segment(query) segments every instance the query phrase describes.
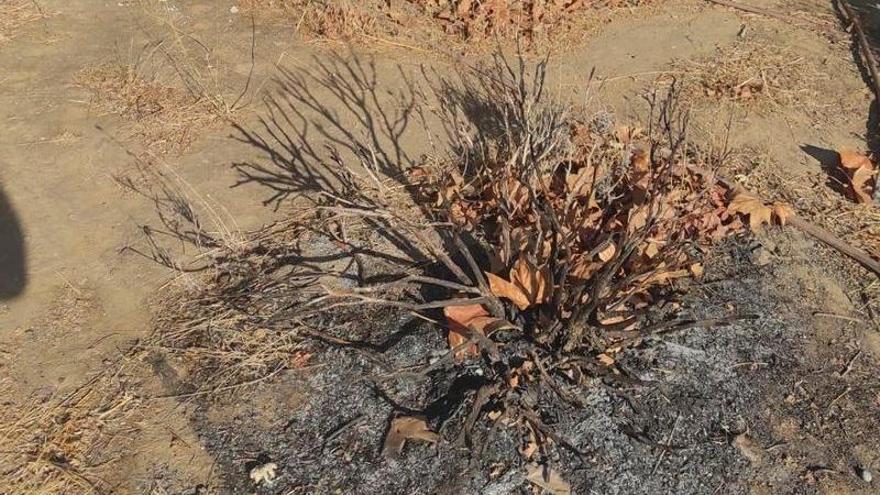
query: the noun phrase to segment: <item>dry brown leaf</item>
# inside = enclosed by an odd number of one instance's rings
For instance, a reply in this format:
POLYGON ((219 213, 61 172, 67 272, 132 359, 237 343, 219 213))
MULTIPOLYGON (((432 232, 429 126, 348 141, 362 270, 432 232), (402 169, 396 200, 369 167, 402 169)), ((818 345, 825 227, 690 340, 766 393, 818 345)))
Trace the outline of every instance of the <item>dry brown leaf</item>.
POLYGON ((401 452, 407 440, 419 440, 434 443, 440 441, 440 436, 429 429, 424 418, 408 416, 400 416, 392 420, 390 427, 383 446, 383 454, 387 456, 395 456, 401 452))
POLYGON ((537 443, 533 441, 529 441, 525 446, 521 448, 521 454, 525 459, 529 459, 535 455, 538 451, 538 447, 537 443))
POLYGON ((425 181, 429 179, 432 175, 431 171, 425 167, 416 166, 409 169, 406 172, 410 179, 417 182, 425 181))
POLYGON ((530 262, 526 258, 521 256, 514 265, 510 273, 511 281, 518 285, 529 298, 532 304, 542 303, 547 299, 549 290, 548 284, 550 276, 549 269, 545 267, 539 270, 530 262))
MULTIPOLYGON (((449 331, 447 336, 450 348, 456 348, 469 340, 471 331, 470 329, 475 320, 490 316, 487 310, 482 305, 476 304, 470 305, 448 306, 443 308, 444 315, 447 319, 449 331)), ((466 347, 456 352, 455 359, 460 359, 467 355, 478 356, 479 352, 477 345, 472 343, 466 347)))
POLYGON ((704 272, 704 268, 702 264, 703 263, 694 263, 690 265, 689 270, 690 272, 693 276, 698 278, 702 276, 704 272))
POLYGON ((644 250, 643 254, 649 258, 654 258, 660 251, 659 247, 659 243, 652 240, 647 240, 648 243, 644 250))
POLYGON ((771 222, 773 213, 772 209, 764 204, 760 199, 744 190, 740 190, 736 192, 734 197, 728 206, 728 213, 733 214, 737 213, 748 216, 750 229, 754 231, 760 230, 763 224, 771 222))
POLYGON ((519 375, 518 373, 514 373, 509 376, 507 380, 507 384, 509 388, 514 389, 519 385, 519 375))
POLYGON ((785 226, 790 218, 794 216, 794 212, 790 206, 784 203, 775 202, 772 207, 773 215, 775 219, 779 225, 785 226))
POLYGON ((521 256, 514 264, 510 271, 510 281, 490 273, 486 273, 490 285, 490 289, 495 295, 511 300, 520 310, 524 310, 533 305, 542 303, 548 299, 550 290, 549 283, 550 276, 548 268, 537 269, 533 264, 521 256))
POLYGON ((754 231, 760 230, 763 224, 776 223, 783 226, 787 224, 790 218, 794 216, 794 212, 790 206, 784 203, 776 202, 771 205, 765 204, 761 199, 744 189, 738 188, 735 192, 733 198, 727 208, 727 213, 731 215, 738 213, 749 217, 749 228, 754 231))
POLYGON ((575 278, 583 280, 587 280, 599 270, 604 265, 601 263, 591 261, 585 257, 581 257, 574 262, 570 275, 575 278))
POLYGON ((537 486, 545 490, 554 495, 570 495, 571 491, 570 484, 563 480, 557 471, 549 468, 545 470, 544 466, 535 463, 531 463, 526 466, 527 472, 527 480, 537 486))
POLYGON ((762 464, 764 457, 764 449, 759 445, 746 433, 740 433, 733 438, 732 443, 749 462, 753 464, 762 464))
POLYGON ((874 184, 875 166, 868 157, 859 153, 844 151, 839 151, 840 166, 846 174, 850 181, 850 191, 854 200, 860 203, 871 203, 874 184))
POLYGON ((512 301, 520 310, 524 310, 530 306, 531 302, 529 296, 521 289, 517 285, 491 273, 485 272, 492 292, 499 297, 506 298, 512 301))

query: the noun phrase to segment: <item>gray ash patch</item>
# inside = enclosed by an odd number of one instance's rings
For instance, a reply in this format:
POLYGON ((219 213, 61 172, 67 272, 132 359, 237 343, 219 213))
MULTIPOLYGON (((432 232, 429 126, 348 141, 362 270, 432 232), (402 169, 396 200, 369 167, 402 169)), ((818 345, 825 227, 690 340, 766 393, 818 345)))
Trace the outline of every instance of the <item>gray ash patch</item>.
MULTIPOLYGON (((558 445, 547 455, 548 464, 570 483, 575 494, 752 493, 758 488, 774 493, 822 493, 830 486, 844 486, 870 494, 870 487, 853 473, 852 466, 869 464, 841 424, 864 436, 861 442, 876 443, 878 433, 864 430, 878 387, 876 363, 867 361, 846 380, 833 376, 818 359, 834 359, 806 353, 805 346, 813 337, 809 309, 822 294, 806 297, 805 280, 788 274, 796 262, 780 257, 769 266, 752 263, 749 246, 730 245, 718 255, 703 281, 690 288, 681 316, 698 319, 735 313, 754 313, 759 319, 653 337, 617 357, 624 374, 596 379, 578 392, 583 405, 576 408, 547 394, 536 397, 543 422, 586 454, 582 459, 558 445), (827 407, 847 382, 852 390, 842 406, 827 407), (800 385, 823 394, 811 399, 796 393, 800 385), (794 422, 797 433, 785 436, 785 421, 794 422)), ((195 425, 206 449, 215 456, 229 493, 299 494, 537 494, 525 477, 525 465, 518 453, 524 433, 481 418, 467 447, 456 445, 457 432, 473 398, 475 387, 460 380, 481 380, 476 370, 461 369, 457 382, 444 373, 415 377, 394 372, 439 357, 448 347, 437 327, 388 314, 357 322, 355 333, 373 343, 360 348, 326 345, 317 352, 311 369, 301 372, 305 397, 301 407, 283 413, 287 419, 267 426, 245 418, 219 426, 195 417, 195 425), (385 458, 380 450, 392 416, 427 412, 430 425, 444 437, 438 445, 409 441, 399 458, 385 458), (251 463, 276 462, 279 475, 270 486, 257 486, 247 477, 251 463), (434 402, 453 387, 462 387, 462 403, 454 406, 434 402)), ((814 266, 805 273, 821 273, 814 266)))

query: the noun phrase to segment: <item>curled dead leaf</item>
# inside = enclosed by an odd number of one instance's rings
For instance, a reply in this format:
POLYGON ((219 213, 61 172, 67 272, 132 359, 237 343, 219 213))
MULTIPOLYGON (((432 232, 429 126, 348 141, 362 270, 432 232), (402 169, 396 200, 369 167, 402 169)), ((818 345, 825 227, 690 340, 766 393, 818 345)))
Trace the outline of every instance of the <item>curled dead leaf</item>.
POLYGON ((517 285, 489 272, 485 273, 490 286, 490 289, 496 296, 508 299, 511 301, 521 310, 527 309, 531 304, 529 296, 521 289, 517 285))
POLYGON ((539 269, 529 261, 525 257, 521 256, 514 265, 510 272, 511 281, 518 285, 527 295, 532 304, 538 304, 544 302, 549 294, 549 280, 550 276, 549 271, 546 267, 539 269))
POLYGON ((400 416, 391 420, 391 424, 383 446, 383 454, 386 456, 396 456, 401 452, 407 440, 417 440, 435 443, 440 440, 440 436, 429 429, 424 418, 409 416, 400 416))
POLYGON ((788 205, 784 203, 775 202, 772 207, 773 215, 778 224, 784 226, 787 224, 789 219, 794 216, 794 212, 792 208, 788 205))
POLYGON ((852 197, 856 202, 863 203, 870 203, 872 200, 872 195, 876 186, 875 181, 875 175, 876 171, 873 162, 866 156, 860 153, 844 151, 839 151, 840 167, 847 176, 850 182, 850 192, 852 197))
MULTIPOLYGON (((490 317, 489 313, 482 305, 476 304, 472 305, 466 305, 448 306, 443 308, 444 316, 446 317, 449 331, 447 337, 450 348, 454 349, 460 346, 469 340, 471 331, 471 326, 476 319, 490 317)), ((480 354, 477 346, 474 342, 462 349, 456 351, 455 358, 460 359, 468 355, 476 356, 480 354)))

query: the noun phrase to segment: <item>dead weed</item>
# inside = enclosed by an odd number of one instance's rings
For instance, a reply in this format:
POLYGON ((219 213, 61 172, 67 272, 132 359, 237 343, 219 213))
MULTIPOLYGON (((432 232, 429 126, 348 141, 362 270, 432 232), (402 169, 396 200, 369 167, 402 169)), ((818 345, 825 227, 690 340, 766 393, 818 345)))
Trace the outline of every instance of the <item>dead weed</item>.
POLYGON ((844 178, 824 174, 805 177, 779 174, 779 170, 786 170, 765 152, 756 151, 754 156, 759 157, 753 164, 740 170, 737 179, 766 198, 790 203, 797 213, 810 221, 827 229, 848 242, 868 252, 876 259, 880 259, 880 210, 873 203, 856 203, 840 191, 844 191, 849 187, 844 178))
POLYGON ((39 5, 36 0, 0 0, 0 44, 10 40, 19 34, 21 28, 29 24, 49 16, 50 14, 39 5))
POLYGON ((496 0, 484 1, 462 0, 406 0, 391 6, 389 2, 374 0, 365 1, 291 0, 239 0, 239 5, 245 10, 269 19, 280 19, 294 23, 296 30, 310 40, 325 41, 357 41, 368 45, 377 43, 418 49, 436 47, 436 43, 450 44, 459 50, 494 47, 499 41, 505 42, 518 41, 529 47, 569 41, 573 34, 583 36, 593 32, 595 27, 609 21, 611 14, 630 11, 634 7, 655 4, 658 0, 577 0, 563 1, 541 0, 496 0))
POLYGON ((108 64, 103 66, 83 69, 76 76, 76 83, 90 90, 97 105, 104 111, 121 115, 132 122, 131 134, 144 142, 148 150, 159 153, 184 152, 195 140, 202 131, 220 122, 221 118, 209 101, 183 89, 166 84, 143 72, 137 65, 119 64, 108 64))
POLYGON ((430 395, 453 410, 466 410, 451 429, 439 415, 392 414, 385 454, 394 457, 409 439, 474 447, 472 436, 478 424, 511 427, 522 434, 521 456, 534 464, 535 479, 546 483, 555 476, 548 466, 551 449, 563 449, 580 457, 587 454, 558 434, 544 419, 546 411, 581 403, 579 390, 600 377, 619 377, 616 354, 654 335, 694 327, 722 325, 751 315, 730 314, 704 321, 678 319, 675 295, 685 280, 701 276, 703 247, 745 229, 745 220, 753 229, 781 214, 742 191, 729 191, 714 180, 705 156, 687 140, 688 115, 674 92, 649 98, 652 116, 645 129, 616 124, 607 114, 577 115, 569 108, 548 100, 544 86, 546 62, 531 67, 521 58, 513 64, 499 54, 491 64, 467 68, 461 82, 436 81, 441 117, 447 125, 454 151, 448 161, 413 168, 399 176, 387 176, 375 150, 361 146, 354 162, 332 152, 334 185, 318 191, 313 205, 288 224, 264 231, 235 250, 199 236, 210 251, 203 257, 204 285, 170 299, 151 345, 174 357, 198 379, 198 395, 226 391, 272 377, 281 370, 301 365, 315 342, 354 348, 381 360, 382 344, 350 340, 362 323, 380 321, 377 310, 407 312, 444 330, 448 349, 411 357, 419 364, 372 377, 378 391, 399 375, 427 378, 436 388, 430 395), (443 385, 457 380, 477 382, 470 397, 460 397, 443 385), (400 190, 407 191, 420 214, 398 208, 400 190), (351 236, 352 226, 363 226, 375 234, 366 240, 351 236))
MULTIPOLYGON (((682 85, 684 98, 695 103, 728 101, 745 104, 756 110, 784 108, 796 106, 815 112, 820 100, 816 82, 823 75, 803 56, 791 49, 766 43, 741 41, 731 45, 719 47, 713 56, 698 60, 679 60, 673 63, 671 73, 682 85)), ((670 76, 662 76, 662 80, 669 80, 670 76)))
POLYGON ((126 418, 135 406, 135 399, 123 390, 111 373, 100 375, 66 396, 24 401, 15 400, 8 380, 0 383, 0 391, 4 398, 0 406, 0 484, 11 493, 63 494, 68 493, 109 493, 112 489, 104 475, 105 463, 113 461, 111 454, 117 444, 125 439, 124 430, 129 427, 126 418))

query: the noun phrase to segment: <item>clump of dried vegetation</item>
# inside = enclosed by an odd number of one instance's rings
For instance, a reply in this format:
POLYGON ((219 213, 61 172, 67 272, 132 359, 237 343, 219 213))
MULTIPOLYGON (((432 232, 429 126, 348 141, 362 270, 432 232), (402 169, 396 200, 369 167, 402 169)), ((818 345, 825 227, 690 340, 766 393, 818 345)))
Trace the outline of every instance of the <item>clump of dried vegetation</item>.
POLYGON ((481 0, 407 0, 394 4, 377 0, 362 1, 292 0, 238 0, 245 11, 294 21, 297 30, 313 40, 383 42, 393 45, 418 46, 444 37, 445 42, 456 41, 470 48, 481 41, 518 40, 532 43, 558 41, 575 32, 586 33, 590 25, 604 22, 607 10, 649 4, 652 0, 481 0))
POLYGON ((224 122, 232 121, 244 105, 245 95, 249 88, 249 79, 241 92, 231 95, 211 54, 202 44, 189 40, 197 49, 191 49, 180 38, 174 43, 157 42, 147 45, 139 55, 117 56, 115 60, 99 66, 84 68, 75 75, 75 83, 91 92, 95 106, 102 111, 121 115, 131 123, 130 134, 145 145, 148 152, 160 154, 183 152, 192 145, 201 133, 224 122))
MULTIPOLYGON (((295 21, 295 29, 310 38, 336 41, 340 41, 381 36, 388 36, 396 32, 401 25, 400 21, 389 15, 386 3, 374 0, 360 1, 344 0, 331 2, 320 0, 239 0, 239 4, 244 11, 265 18, 275 18, 286 23, 295 21)), ((407 17, 406 21, 415 23, 417 19, 407 17)), ((414 28, 419 24, 410 24, 414 28)))
POLYGON ((177 87, 167 85, 141 73, 135 65, 110 65, 86 68, 77 74, 76 83, 91 90, 99 109, 118 114, 134 122, 130 134, 143 142, 150 151, 159 153, 180 152, 188 148, 201 131, 217 122, 218 118, 210 104, 177 87))
POLYGON ((771 108, 786 108, 793 105, 806 106, 815 111, 819 100, 815 80, 824 76, 821 72, 814 70, 805 57, 787 48, 759 42, 743 41, 719 47, 712 56, 699 60, 680 60, 673 63, 672 72, 682 86, 683 97, 692 101, 729 101, 771 108))
POLYGON ((0 44, 14 38, 24 26, 39 20, 45 18, 49 15, 35 0, 2 0, 0 3, 0 44))
POLYGON ((627 7, 649 3, 641 0, 563 0, 497 0, 483 1, 463 0, 455 2, 446 0, 410 0, 439 22, 445 32, 459 37, 464 40, 497 39, 522 39, 534 41, 547 39, 548 35, 554 34, 559 35, 559 31, 567 30, 573 20, 577 19, 579 13, 589 8, 608 7, 627 7))
MULTIPOLYGON (((836 167, 830 167, 823 172, 811 176, 779 174, 778 170, 784 169, 770 156, 756 151, 753 155, 762 157, 756 163, 740 168, 737 173, 741 180, 763 197, 786 202, 794 207, 800 215, 825 228, 869 253, 876 259, 880 259, 880 212, 871 199, 876 192, 876 167, 865 154, 842 151, 838 153, 839 159, 836 167)), ((836 154, 829 150, 829 155, 836 154)))
POLYGON ((701 258, 707 245, 745 229, 786 218, 783 206, 771 207, 743 191, 731 191, 713 179, 711 169, 717 158, 700 152, 687 140, 687 112, 679 107, 678 93, 649 96, 652 113, 646 129, 618 125, 608 114, 583 115, 549 100, 544 84, 546 61, 532 67, 497 56, 492 64, 469 68, 459 83, 442 82, 436 92, 453 146, 452 156, 390 175, 374 148, 359 146, 354 161, 332 152, 332 186, 317 191, 315 203, 297 217, 228 249, 213 236, 199 236, 210 254, 202 258, 207 283, 173 299, 148 346, 173 356, 201 388, 194 393, 219 391, 260 380, 305 362, 313 342, 352 346, 348 330, 388 309, 410 313, 435 324, 447 335, 449 348, 441 358, 418 356, 423 364, 390 373, 436 379, 436 396, 443 397, 442 384, 469 377, 479 383, 466 397, 447 397, 450 408, 470 411, 456 428, 436 424, 441 418, 394 414, 384 452, 395 456, 409 440, 467 444, 478 424, 500 425, 523 432, 522 457, 536 466, 535 484, 551 483, 548 452, 553 447, 583 454, 546 424, 544 413, 563 403, 578 405, 578 390, 597 376, 617 376, 616 354, 654 334, 719 324, 750 316, 733 314, 706 322, 676 318, 677 283, 702 274, 701 258), (401 207, 402 196, 410 199, 409 207, 401 207))
POLYGON ((112 453, 118 451, 115 447, 129 433, 130 423, 126 420, 131 414, 136 400, 113 375, 102 373, 67 395, 21 402, 14 399, 17 395, 11 392, 13 386, 7 379, 0 383, 0 390, 4 398, 0 405, 0 484, 11 493, 63 494, 68 493, 108 493, 113 490, 105 476, 106 463, 112 460, 112 453))

